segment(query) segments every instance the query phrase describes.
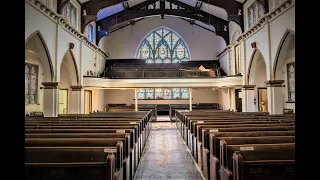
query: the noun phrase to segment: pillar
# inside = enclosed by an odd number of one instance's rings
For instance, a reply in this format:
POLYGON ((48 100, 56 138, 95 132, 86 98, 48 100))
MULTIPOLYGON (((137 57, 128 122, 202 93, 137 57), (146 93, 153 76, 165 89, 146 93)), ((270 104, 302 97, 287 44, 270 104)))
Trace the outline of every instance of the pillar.
POLYGON ((192 88, 189 88, 189 110, 192 111, 192 88))
POLYGON ((137 88, 134 89, 135 95, 135 111, 138 111, 138 101, 137 88))
POLYGON ((242 112, 255 112, 254 97, 254 89, 255 85, 243 85, 242 88, 242 112))
POLYGON ((71 94, 70 98, 71 104, 70 108, 71 108, 69 112, 72 114, 84 114, 85 110, 85 106, 84 102, 85 96, 85 92, 83 88, 83 86, 70 86, 71 90, 71 94))
POLYGON ((270 81, 266 81, 268 97, 268 110, 270 114, 283 114, 284 102, 283 91, 282 91, 284 80, 268 80, 270 81))
POLYGON ((58 82, 43 82, 42 85, 44 86, 43 91, 43 102, 44 104, 43 109, 44 113, 44 117, 57 117, 59 112, 59 95, 58 82))

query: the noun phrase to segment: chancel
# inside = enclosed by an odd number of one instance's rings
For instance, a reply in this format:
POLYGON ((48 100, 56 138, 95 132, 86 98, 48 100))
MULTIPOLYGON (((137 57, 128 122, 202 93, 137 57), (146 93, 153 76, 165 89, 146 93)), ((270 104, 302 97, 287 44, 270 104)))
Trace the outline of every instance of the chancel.
POLYGON ((180 179, 233 180, 295 179, 295 0, 91 0, 25 0, 25 179, 80 179, 111 180, 180 179))

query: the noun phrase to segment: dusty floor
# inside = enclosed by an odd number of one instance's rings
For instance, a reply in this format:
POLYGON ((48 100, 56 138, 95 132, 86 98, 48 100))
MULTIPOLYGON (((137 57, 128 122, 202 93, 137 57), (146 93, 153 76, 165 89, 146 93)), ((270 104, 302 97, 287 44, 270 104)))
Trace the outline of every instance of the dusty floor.
POLYGON ((175 123, 165 122, 156 122, 152 124, 152 130, 150 134, 149 138, 146 144, 144 152, 135 177, 136 180, 162 180, 166 179, 183 180, 191 179, 194 180, 201 180, 203 179, 194 162, 182 138, 178 132, 175 127, 175 123))

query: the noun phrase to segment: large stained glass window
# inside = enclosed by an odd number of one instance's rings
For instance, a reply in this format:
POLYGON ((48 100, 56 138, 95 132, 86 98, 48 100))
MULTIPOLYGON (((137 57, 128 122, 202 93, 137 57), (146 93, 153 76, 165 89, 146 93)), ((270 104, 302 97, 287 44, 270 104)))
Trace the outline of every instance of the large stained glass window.
POLYGON ((77 10, 72 3, 69 2, 63 7, 62 11, 62 15, 68 22, 68 23, 72 25, 76 28, 77 28, 77 10))
POLYGON ((287 73, 288 89, 288 101, 294 102, 295 100, 295 64, 294 62, 292 63, 287 64, 287 73))
POLYGON ((138 89, 137 94, 138 92, 138 99, 143 100, 163 99, 189 99, 189 89, 187 88, 147 88, 143 89, 138 89))
POLYGON ((257 1, 256 1, 252 3, 247 10, 247 20, 248 28, 250 28, 256 24, 260 18, 262 18, 265 12, 263 5, 257 1))
POLYGON ((183 61, 190 61, 190 55, 185 43, 177 34, 170 30, 165 28, 160 28, 156 30, 148 34, 148 35, 142 42, 138 51, 137 58, 140 59, 146 59, 146 63, 175 63, 183 61))
POLYGON ((94 34, 93 25, 92 24, 88 24, 85 28, 84 33, 87 38, 90 42, 94 42, 94 34))
POLYGON ((37 102, 37 95, 38 77, 38 66, 33 64, 25 63, 25 104, 36 104, 37 102))

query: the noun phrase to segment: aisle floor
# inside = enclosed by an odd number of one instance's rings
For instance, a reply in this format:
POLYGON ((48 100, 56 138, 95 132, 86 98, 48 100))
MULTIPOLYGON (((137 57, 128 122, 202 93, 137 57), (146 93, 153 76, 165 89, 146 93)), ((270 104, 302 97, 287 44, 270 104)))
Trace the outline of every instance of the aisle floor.
POLYGON ((145 147, 142 158, 137 171, 135 179, 138 180, 159 180, 163 179, 182 180, 201 180, 203 179, 188 150, 182 138, 179 133, 176 129, 174 123, 166 122, 156 122, 152 124, 152 129, 148 140, 145 147))

